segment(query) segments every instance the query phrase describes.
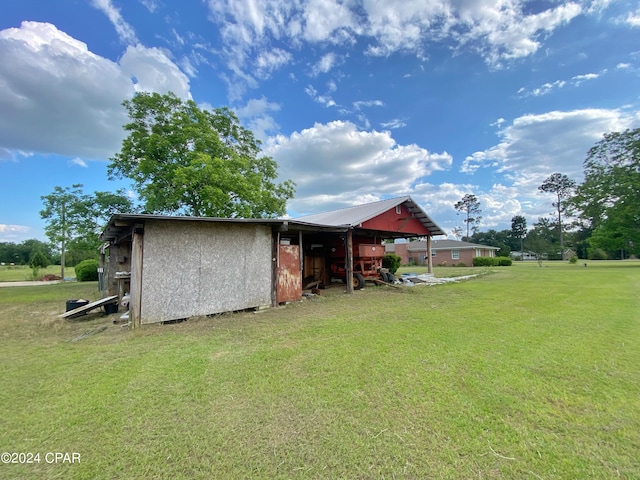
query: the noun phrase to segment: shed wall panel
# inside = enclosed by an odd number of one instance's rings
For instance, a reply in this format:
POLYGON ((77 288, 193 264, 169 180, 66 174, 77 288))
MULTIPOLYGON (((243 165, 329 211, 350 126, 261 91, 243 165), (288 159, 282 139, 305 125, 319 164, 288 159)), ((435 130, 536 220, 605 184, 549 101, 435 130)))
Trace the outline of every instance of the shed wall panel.
POLYGON ((271 280, 272 276, 271 227, 260 225, 217 223, 154 222, 149 220, 145 226, 144 260, 142 281, 141 310, 142 323, 151 323, 195 316, 227 312, 271 304, 271 280))

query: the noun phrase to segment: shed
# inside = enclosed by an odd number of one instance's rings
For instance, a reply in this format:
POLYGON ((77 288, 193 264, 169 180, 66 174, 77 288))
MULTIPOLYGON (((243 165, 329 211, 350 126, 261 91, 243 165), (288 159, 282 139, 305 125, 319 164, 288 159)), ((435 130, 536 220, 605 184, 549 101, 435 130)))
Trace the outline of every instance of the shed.
POLYGON ((130 319, 133 326, 274 305, 300 299, 304 285, 311 283, 329 283, 337 276, 345 281, 348 293, 354 290, 353 278, 366 267, 360 251, 384 253, 382 239, 413 236, 429 237, 444 233, 409 196, 382 201, 295 219, 239 219, 131 214, 114 214, 100 237, 103 241, 100 284, 104 295, 130 293, 130 319))

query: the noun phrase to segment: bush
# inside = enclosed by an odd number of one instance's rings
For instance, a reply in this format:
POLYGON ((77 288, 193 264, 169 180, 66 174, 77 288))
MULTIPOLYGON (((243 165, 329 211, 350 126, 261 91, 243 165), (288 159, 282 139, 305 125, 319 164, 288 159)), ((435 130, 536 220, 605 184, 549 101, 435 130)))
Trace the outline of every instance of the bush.
POLYGON ((460 263, 454 265, 454 266, 459 267, 467 267, 467 266, 464 262, 460 262, 460 263))
POLYGON ((572 256, 569 261, 570 264, 576 264, 578 260, 578 257, 576 256, 572 256))
POLYGON ((402 258, 395 254, 391 253, 387 253, 383 258, 382 262, 382 266, 388 269, 390 273, 395 274, 401 264, 402 258))
POLYGON ((43 252, 37 250, 31 257, 29 264, 33 269, 42 268, 47 268, 50 264, 49 260, 43 252))
POLYGON ((473 266, 476 267, 478 266, 483 267, 493 266, 494 264, 494 258, 490 257, 477 257, 473 258, 473 266))
POLYGON ((75 266, 76 277, 78 281, 98 281, 98 260, 89 259, 81 262, 75 266))
POLYGON ((603 250, 599 248, 589 248, 588 251, 588 259, 593 260, 605 260, 608 258, 607 253, 603 250))
POLYGON ((480 266, 486 267, 495 266, 512 266, 512 259, 508 257, 474 257, 473 260, 473 267, 480 266))
POLYGON ((494 259, 498 262, 497 265, 500 266, 511 266, 512 264, 512 259, 509 257, 497 257, 494 259))

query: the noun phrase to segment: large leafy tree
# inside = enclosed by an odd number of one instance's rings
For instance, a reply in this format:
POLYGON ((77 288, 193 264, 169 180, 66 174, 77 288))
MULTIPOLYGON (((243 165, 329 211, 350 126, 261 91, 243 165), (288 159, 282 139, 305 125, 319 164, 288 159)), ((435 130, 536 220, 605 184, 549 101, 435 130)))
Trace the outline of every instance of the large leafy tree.
POLYGON ((565 255, 564 240, 562 217, 567 210, 568 202, 565 201, 573 194, 576 185, 575 181, 568 177, 567 175, 556 172, 549 176, 538 188, 542 192, 555 194, 557 200, 552 202, 552 206, 556 208, 557 215, 558 235, 560 243, 561 254, 563 260, 565 255))
POLYGON ((463 198, 454 205, 454 208, 465 215, 464 221, 466 224, 466 239, 470 239, 470 226, 474 233, 478 230, 479 224, 482 218, 481 214, 480 203, 476 196, 472 194, 466 194, 463 198))
POLYGON ((84 194, 82 184, 75 184, 70 187, 64 187, 56 186, 51 194, 41 197, 44 207, 40 213, 41 217, 47 221, 45 232, 52 243, 58 247, 60 252, 61 275, 64 279, 64 268, 69 262, 68 255, 74 264, 86 258, 94 258, 97 254, 97 248, 99 244, 99 236, 109 217, 114 213, 128 213, 134 211, 134 205, 122 189, 115 193, 109 192, 96 192, 92 194, 84 194))
POLYGON ((578 187, 572 203, 582 211, 581 218, 594 229, 590 242, 592 246, 610 251, 620 250, 640 255, 640 128, 618 132, 606 133, 602 140, 590 149, 584 162, 585 181, 578 187))
POLYGON ((123 103, 131 121, 123 127, 129 133, 123 142, 121 151, 112 158, 108 170, 110 177, 126 177, 132 180, 142 202, 144 211, 151 213, 178 213, 193 216, 207 216, 253 218, 283 215, 286 211, 286 201, 293 196, 294 185, 290 180, 277 184, 277 164, 272 158, 260 155, 260 143, 251 132, 240 125, 236 116, 228 108, 218 108, 211 111, 199 108, 194 101, 183 101, 173 94, 139 93, 123 103))
POLYGON ((45 233, 52 243, 59 247, 61 258, 61 277, 64 278, 64 274, 68 242, 76 236, 78 231, 78 227, 82 222, 82 211, 83 197, 82 184, 75 184, 70 187, 64 187, 56 186, 51 194, 42 197, 44 208, 40 212, 40 216, 47 221, 45 229, 45 233))

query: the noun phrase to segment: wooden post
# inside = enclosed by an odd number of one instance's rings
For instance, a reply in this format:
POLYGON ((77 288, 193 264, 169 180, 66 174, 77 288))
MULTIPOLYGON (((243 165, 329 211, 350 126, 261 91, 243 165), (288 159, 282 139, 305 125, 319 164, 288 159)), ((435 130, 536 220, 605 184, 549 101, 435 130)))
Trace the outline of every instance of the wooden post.
POLYGON ((132 329, 141 327, 141 306, 143 263, 143 233, 142 229, 134 228, 132 244, 131 265, 131 272, 130 312, 130 320, 132 329))
POLYGON ((431 274, 433 273, 433 263, 431 249, 431 235, 427 236, 427 257, 428 273, 431 274))
POLYGON ((301 275, 304 276, 302 272, 304 272, 304 261, 303 242, 303 238, 302 231, 299 231, 299 249, 300 249, 299 253, 300 263, 300 267, 301 275))
POLYGON ((345 243, 345 261, 346 279, 346 283, 347 293, 354 293, 353 282, 353 245, 352 230, 350 229, 346 232, 345 243))
POLYGON ((271 280, 272 284, 271 293, 271 303, 272 307, 277 307, 278 275, 278 264, 280 236, 280 232, 272 234, 272 276, 271 280))

